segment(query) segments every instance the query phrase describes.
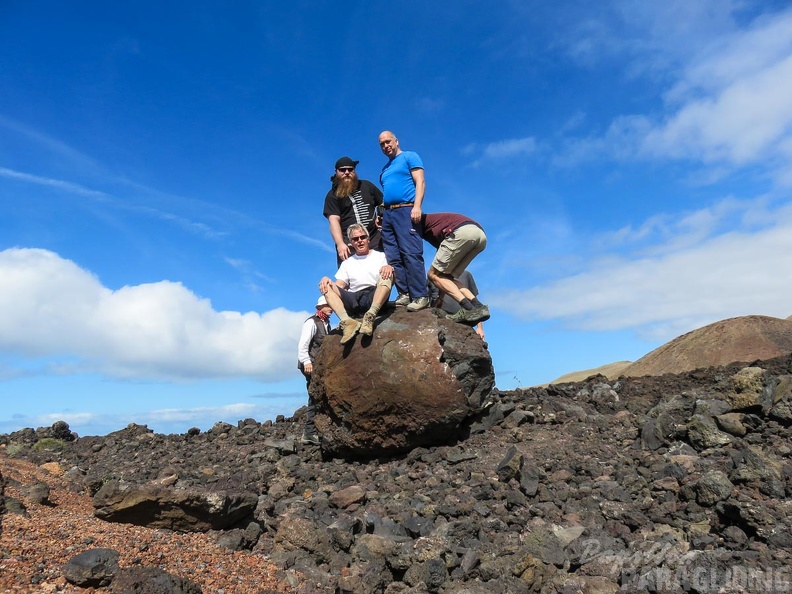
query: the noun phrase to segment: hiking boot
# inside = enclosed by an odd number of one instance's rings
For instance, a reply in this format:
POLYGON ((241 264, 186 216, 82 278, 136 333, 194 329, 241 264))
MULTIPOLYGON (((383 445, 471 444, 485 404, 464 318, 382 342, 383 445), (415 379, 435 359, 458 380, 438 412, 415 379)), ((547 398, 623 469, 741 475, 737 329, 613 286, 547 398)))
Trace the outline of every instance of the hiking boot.
POLYGON ((410 302, 410 298, 408 294, 404 293, 399 293, 398 297, 397 298, 394 303, 395 306, 407 306, 410 302))
POLYGON ((453 314, 448 314, 446 318, 455 322, 462 323, 473 326, 490 318, 489 308, 485 305, 471 309, 470 311, 460 307, 458 311, 453 314))
POLYGON ((368 312, 364 315, 359 331, 361 335, 370 336, 373 334, 374 324, 376 316, 374 313, 368 312))
POLYGON ((343 332, 342 337, 339 344, 345 344, 354 338, 361 326, 360 322, 356 320, 350 318, 342 321, 339 325, 339 327, 343 332))
POLYGON ((481 306, 473 309, 468 312, 467 311, 466 322, 472 325, 475 325, 481 322, 487 321, 490 317, 490 313, 488 308, 485 304, 481 306))
POLYGON ((467 312, 462 306, 453 314, 447 314, 446 318, 454 322, 461 323, 468 323, 466 318, 467 312))
POLYGON ((318 433, 314 432, 309 432, 311 433, 304 432, 301 439, 301 443, 305 445, 313 445, 318 446, 321 444, 320 439, 318 433))
POLYGON ((430 306, 430 301, 428 297, 421 297, 412 301, 408 304, 406 309, 411 312, 418 311, 426 308, 430 306))

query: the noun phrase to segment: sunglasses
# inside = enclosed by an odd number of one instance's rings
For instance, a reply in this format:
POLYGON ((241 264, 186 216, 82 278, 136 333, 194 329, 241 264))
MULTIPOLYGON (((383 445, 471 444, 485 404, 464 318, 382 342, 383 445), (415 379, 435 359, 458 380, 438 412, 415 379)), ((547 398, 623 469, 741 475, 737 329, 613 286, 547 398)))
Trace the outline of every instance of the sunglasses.
POLYGON ((342 173, 348 173, 356 171, 354 167, 341 167, 336 170, 342 173))
POLYGON ((369 237, 364 235, 360 235, 362 236, 351 237, 350 240, 350 241, 355 242, 363 241, 369 239, 369 237))

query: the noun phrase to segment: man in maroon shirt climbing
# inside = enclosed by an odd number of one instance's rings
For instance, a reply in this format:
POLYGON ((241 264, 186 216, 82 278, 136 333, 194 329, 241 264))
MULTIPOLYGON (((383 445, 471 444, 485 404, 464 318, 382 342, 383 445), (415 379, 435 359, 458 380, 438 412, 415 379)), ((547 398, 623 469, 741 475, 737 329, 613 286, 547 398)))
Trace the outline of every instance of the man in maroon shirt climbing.
POLYGON ((474 294, 455 278, 461 275, 473 259, 486 248, 487 238, 480 224, 468 217, 454 213, 421 214, 424 239, 438 249, 428 273, 428 280, 434 284, 442 294, 446 294, 459 303, 460 307, 457 313, 446 315, 451 320, 473 326, 488 319, 490 315, 488 307, 479 301, 474 294))

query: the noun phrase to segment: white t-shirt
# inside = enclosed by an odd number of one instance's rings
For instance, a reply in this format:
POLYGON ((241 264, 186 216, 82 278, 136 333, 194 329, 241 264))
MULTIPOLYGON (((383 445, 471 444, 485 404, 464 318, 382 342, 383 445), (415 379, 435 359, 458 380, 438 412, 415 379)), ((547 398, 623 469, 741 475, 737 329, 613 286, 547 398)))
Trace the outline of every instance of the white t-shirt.
POLYGON ((342 262, 340 267, 336 274, 336 279, 344 281, 347 285, 347 290, 354 292, 367 288, 376 286, 380 278, 380 269, 388 264, 384 253, 376 250, 370 250, 366 256, 353 255, 342 262))

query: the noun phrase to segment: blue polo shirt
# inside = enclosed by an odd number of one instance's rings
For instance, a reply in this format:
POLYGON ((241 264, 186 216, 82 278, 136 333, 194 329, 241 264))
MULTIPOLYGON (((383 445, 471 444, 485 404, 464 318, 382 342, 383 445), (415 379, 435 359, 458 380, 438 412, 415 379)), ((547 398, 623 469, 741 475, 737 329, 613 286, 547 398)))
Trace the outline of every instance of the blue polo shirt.
POLYGON ((386 207, 396 204, 415 202, 415 184, 410 170, 418 168, 423 169, 422 160, 417 153, 410 151, 403 151, 386 163, 381 172, 380 181, 384 195, 383 202, 386 207))

